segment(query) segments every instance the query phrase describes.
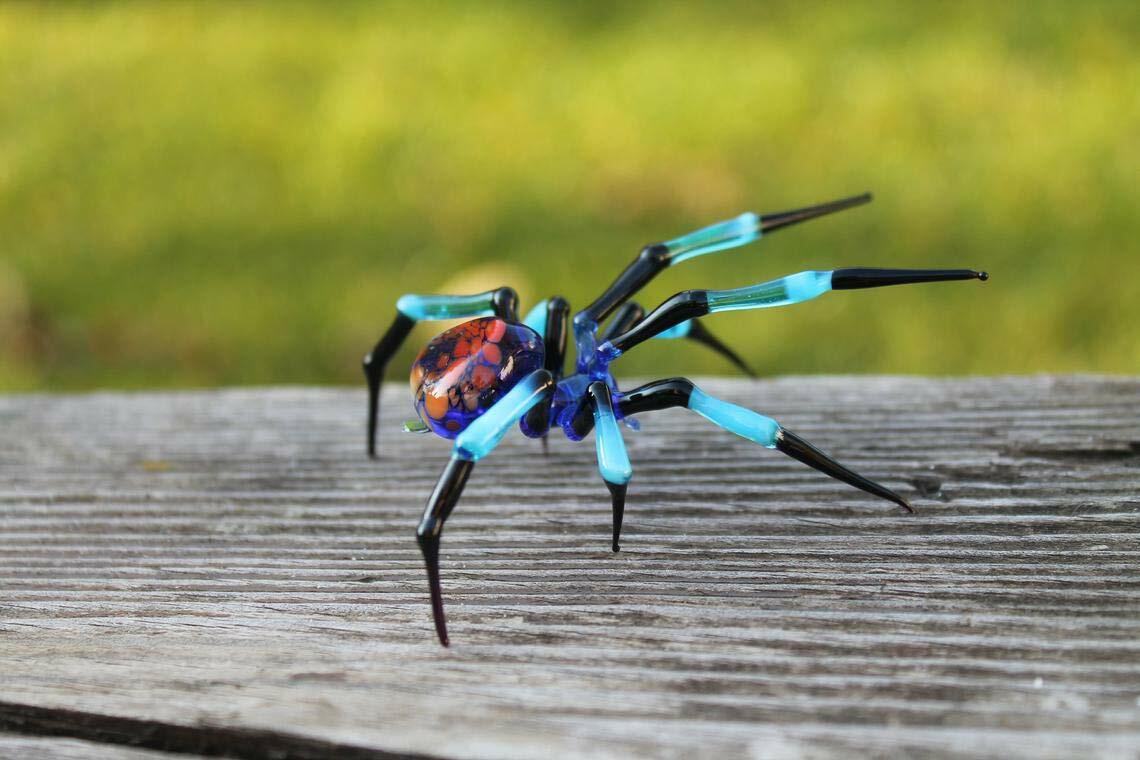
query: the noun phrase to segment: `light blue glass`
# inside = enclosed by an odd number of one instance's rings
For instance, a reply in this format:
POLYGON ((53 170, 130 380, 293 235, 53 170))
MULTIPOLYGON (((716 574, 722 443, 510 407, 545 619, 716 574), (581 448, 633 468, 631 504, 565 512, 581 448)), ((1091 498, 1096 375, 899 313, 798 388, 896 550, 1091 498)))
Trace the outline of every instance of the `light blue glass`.
POLYGON ((508 393, 498 400, 483 414, 470 423, 455 439, 454 456, 470 461, 477 461, 491 452, 511 427, 529 410, 544 399, 553 376, 546 369, 538 369, 522 379, 508 393))
POLYGON ((692 320, 687 320, 658 334, 654 337, 660 339, 673 339, 682 338, 688 336, 692 327, 692 320))
POLYGON ((548 301, 544 300, 535 305, 527 314, 523 320, 524 324, 534 330, 541 337, 545 338, 546 323, 548 310, 548 301))
POLYGON ((495 315, 492 300, 494 291, 476 294, 455 296, 449 295, 405 295, 398 299, 397 308, 399 312, 417 321, 483 317, 495 315))
POLYGON ((632 469, 626 447, 612 409, 599 404, 594 409, 596 449, 599 471, 606 482, 617 484, 626 484, 632 476, 632 469))
POLYGON ((694 386, 689 399, 688 408, 724 429, 768 448, 774 448, 780 427, 776 421, 751 410, 724 401, 711 396, 694 386))
POLYGON ((707 291, 707 300, 710 313, 730 310, 773 307, 799 303, 819 296, 831 290, 831 271, 806 271, 756 285, 736 289, 719 291, 707 291))
POLYGON ((732 219, 717 223, 666 242, 665 245, 669 252, 669 261, 671 265, 705 254, 747 244, 759 238, 761 234, 759 216, 754 213, 748 212, 732 219))

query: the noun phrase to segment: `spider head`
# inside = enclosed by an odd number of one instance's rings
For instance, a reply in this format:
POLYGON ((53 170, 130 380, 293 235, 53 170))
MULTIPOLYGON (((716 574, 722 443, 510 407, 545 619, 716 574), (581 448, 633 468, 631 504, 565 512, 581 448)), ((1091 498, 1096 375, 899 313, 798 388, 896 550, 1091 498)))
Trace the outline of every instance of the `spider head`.
POLYGON ((521 379, 544 365, 544 342, 535 331, 524 325, 505 321, 497 317, 483 317, 466 322, 443 332, 432 339, 413 363, 410 380, 415 408, 421 420, 435 433, 452 440, 475 419, 486 411, 521 379))

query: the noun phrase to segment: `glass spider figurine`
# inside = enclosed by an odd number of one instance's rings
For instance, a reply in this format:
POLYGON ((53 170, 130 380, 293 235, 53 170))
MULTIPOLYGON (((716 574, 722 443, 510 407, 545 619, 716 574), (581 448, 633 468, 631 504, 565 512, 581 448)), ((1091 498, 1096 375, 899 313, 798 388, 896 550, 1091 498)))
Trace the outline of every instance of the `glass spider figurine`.
POLYGON ((405 295, 398 300, 395 321, 363 361, 369 389, 368 452, 375 457, 380 383, 387 363, 419 320, 471 319, 433 338, 412 365, 411 384, 419 420, 405 424, 406 431, 433 432, 454 441, 453 453, 427 503, 416 534, 427 568, 435 627, 441 644, 448 645, 439 571, 439 543, 444 523, 455 507, 476 462, 488 455, 516 422, 527 437, 542 438, 556 425, 573 441, 581 441, 594 428, 598 468, 612 499, 612 550, 618 551, 627 487, 633 473, 618 422, 634 427, 633 414, 684 406, 714 424, 765 447, 775 449, 834 478, 913 511, 903 496, 847 468, 771 418, 710 396, 683 377, 658 380, 628 391, 619 390, 610 365, 634 347, 652 338, 689 338, 711 347, 751 375, 740 358, 716 338, 697 319, 722 311, 782 306, 803 302, 831 291, 950 280, 987 280, 987 273, 964 269, 942 270, 852 268, 802 272, 759 284, 730 290, 689 290, 677 293, 648 314, 630 298, 662 270, 698 256, 744 245, 780 228, 868 202, 870 193, 818 205, 772 214, 748 213, 668 241, 646 246, 600 297, 570 319, 570 305, 557 295, 537 305, 519 322, 517 293, 508 287, 473 295, 405 295), (577 349, 573 373, 564 375, 564 363, 570 333, 577 349))

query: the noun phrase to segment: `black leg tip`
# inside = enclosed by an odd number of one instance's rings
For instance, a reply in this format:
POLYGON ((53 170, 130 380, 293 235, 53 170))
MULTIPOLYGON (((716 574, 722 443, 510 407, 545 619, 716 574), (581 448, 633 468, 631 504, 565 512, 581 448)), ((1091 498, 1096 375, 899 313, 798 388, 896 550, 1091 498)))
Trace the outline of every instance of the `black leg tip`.
POLYGON ((989 277, 988 273, 984 271, 976 272, 977 279, 983 282, 988 281, 989 277))
POLYGON ((612 497, 612 514, 613 520, 612 543, 612 551, 616 553, 620 551, 619 543, 623 520, 628 483, 613 483, 605 481, 612 497))

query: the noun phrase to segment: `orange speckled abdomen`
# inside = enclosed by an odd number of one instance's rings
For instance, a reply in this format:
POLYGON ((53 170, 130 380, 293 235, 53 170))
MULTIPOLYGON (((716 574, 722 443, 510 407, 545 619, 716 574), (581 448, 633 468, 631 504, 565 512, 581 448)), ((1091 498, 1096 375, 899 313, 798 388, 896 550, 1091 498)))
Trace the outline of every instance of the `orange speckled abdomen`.
POLYGON ((535 331, 521 324, 513 324, 496 317, 486 317, 469 321, 441 333, 431 340, 412 364, 410 380, 415 408, 422 421, 435 433, 445 438, 454 438, 520 380, 544 365, 544 343, 535 331))

